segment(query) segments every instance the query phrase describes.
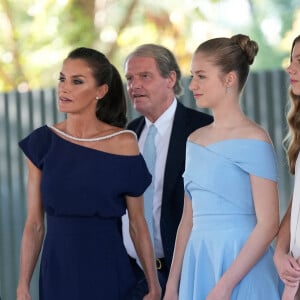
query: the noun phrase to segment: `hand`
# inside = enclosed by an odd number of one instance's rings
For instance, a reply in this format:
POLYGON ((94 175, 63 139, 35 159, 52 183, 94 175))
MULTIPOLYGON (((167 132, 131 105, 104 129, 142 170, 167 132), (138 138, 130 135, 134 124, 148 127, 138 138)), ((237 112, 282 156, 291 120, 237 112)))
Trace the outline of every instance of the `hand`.
POLYGON ((232 290, 230 289, 220 281, 219 281, 206 297, 206 300, 230 300, 232 290))
POLYGON ((298 286, 295 287, 285 286, 282 297, 282 300, 294 300, 298 289, 298 286))
POLYGON ((156 290, 150 290, 150 292, 143 297, 143 300, 160 300, 161 298, 161 290, 160 286, 156 288, 154 289, 156 290))
POLYGON ((178 292, 178 285, 173 283, 170 279, 167 281, 165 293, 163 300, 178 300, 179 297, 178 292))
POLYGON ((30 297, 29 289, 25 287, 18 287, 17 291, 17 295, 16 300, 32 300, 31 295, 30 297))
POLYGON ((275 264, 279 275, 284 284, 288 286, 294 287, 298 285, 300 280, 300 261, 298 258, 298 263, 291 255, 287 254, 283 254, 285 255, 282 255, 278 258, 274 259, 275 264))

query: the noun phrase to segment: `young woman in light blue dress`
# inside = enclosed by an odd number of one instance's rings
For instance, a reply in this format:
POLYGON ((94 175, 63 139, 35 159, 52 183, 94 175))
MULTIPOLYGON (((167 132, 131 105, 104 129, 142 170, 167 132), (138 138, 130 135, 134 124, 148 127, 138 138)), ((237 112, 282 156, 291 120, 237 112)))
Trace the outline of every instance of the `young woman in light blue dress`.
POLYGON ((244 114, 240 106, 240 96, 248 75, 249 69, 258 51, 258 44, 247 36, 239 34, 229 38, 217 38, 206 41, 199 46, 193 56, 191 66, 192 79, 189 88, 193 93, 197 106, 211 108, 215 122, 192 133, 187 141, 186 166, 184 175, 185 191, 186 191, 183 216, 178 231, 174 255, 164 300, 260 300, 264 299, 279 300, 281 283, 273 262, 273 251, 271 244, 278 231, 279 223, 279 212, 276 159, 271 140, 266 131, 244 114))

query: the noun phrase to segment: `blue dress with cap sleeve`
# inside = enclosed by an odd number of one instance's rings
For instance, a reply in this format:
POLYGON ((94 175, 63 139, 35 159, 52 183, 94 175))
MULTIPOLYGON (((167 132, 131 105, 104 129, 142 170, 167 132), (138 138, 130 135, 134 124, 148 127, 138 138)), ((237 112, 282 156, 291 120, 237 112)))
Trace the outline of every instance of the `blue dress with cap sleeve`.
POLYGON ((141 155, 129 156, 117 155, 96 150, 70 142, 60 137, 47 126, 42 126, 21 141, 19 145, 25 154, 42 173, 41 188, 42 202, 47 221, 46 232, 41 258, 39 289, 40 300, 64 300, 69 299, 76 300, 89 299, 124 300, 136 283, 126 251, 123 244, 120 227, 120 217, 125 214, 126 206, 125 195, 140 196, 151 182, 151 176, 141 155))
MULTIPOLYGON (((256 217, 251 188, 250 175, 277 182, 277 171, 275 153, 272 145, 262 140, 248 139, 232 139, 214 143, 207 146, 203 146, 188 141, 186 153, 186 168, 184 174, 184 180, 185 190, 192 202, 193 214, 193 226, 185 252, 179 290, 179 300, 205 300, 209 293, 236 258, 256 225, 256 217)), ((273 262, 273 250, 271 244, 259 260, 236 286, 231 295, 231 300, 280 300, 283 287, 273 262)))

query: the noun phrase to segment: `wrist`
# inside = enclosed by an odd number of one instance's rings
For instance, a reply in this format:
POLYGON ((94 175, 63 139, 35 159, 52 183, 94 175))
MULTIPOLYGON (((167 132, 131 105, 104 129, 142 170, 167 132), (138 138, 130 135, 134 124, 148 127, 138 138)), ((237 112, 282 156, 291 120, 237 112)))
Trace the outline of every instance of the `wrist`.
POLYGON ((222 276, 224 277, 221 277, 218 283, 223 290, 227 293, 231 294, 232 291, 235 287, 237 283, 238 282, 234 282, 236 281, 232 279, 234 278, 229 278, 226 274, 224 275, 222 276))
POLYGON ((175 293, 179 292, 178 291, 178 284, 177 284, 173 281, 172 280, 168 280, 166 286, 166 292, 168 289, 168 292, 175 293))
POLYGON ((27 290, 25 289, 29 290, 29 283, 21 281, 19 281, 17 288, 17 290, 27 290))
POLYGON ((16 293, 17 297, 25 295, 29 295, 29 286, 25 284, 24 285, 20 284, 19 284, 17 288, 16 293))
POLYGON ((153 285, 150 287, 149 286, 149 290, 148 294, 152 296, 156 299, 157 297, 157 299, 161 297, 162 290, 159 284, 160 283, 153 285))
POLYGON ((289 251, 288 250, 284 250, 279 248, 276 248, 273 258, 275 264, 276 264, 283 260, 283 258, 286 254, 287 256, 289 251))
POLYGON ((153 280, 148 283, 149 291, 149 292, 153 290, 154 291, 158 289, 161 289, 160 282, 159 284, 158 278, 154 280, 153 280))

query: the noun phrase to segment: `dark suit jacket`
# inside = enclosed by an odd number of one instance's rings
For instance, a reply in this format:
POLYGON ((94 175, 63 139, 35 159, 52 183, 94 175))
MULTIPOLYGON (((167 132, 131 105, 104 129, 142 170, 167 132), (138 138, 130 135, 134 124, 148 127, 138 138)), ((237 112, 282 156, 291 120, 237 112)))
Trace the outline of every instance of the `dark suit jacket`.
MULTIPOLYGON (((209 115, 186 107, 179 102, 177 102, 177 106, 174 118, 168 151, 164 177, 164 183, 162 196, 161 217, 160 224, 162 241, 167 267, 170 268, 172 259, 175 241, 177 230, 182 214, 184 199, 184 191, 182 175, 185 167, 186 141, 191 132, 212 122, 213 118, 209 115)), ((130 122, 127 128, 136 132, 137 136, 139 137, 145 125, 145 118, 141 116, 130 122)))

